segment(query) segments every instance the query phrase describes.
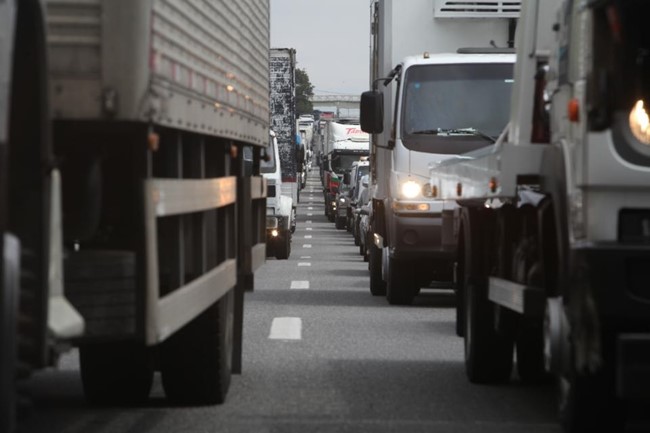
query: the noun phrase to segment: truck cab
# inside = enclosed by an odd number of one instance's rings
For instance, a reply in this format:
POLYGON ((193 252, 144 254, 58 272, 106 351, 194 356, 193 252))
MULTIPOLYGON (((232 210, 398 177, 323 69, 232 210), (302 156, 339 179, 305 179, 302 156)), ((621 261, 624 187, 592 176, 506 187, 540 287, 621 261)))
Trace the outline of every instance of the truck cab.
POLYGON ((268 148, 266 152, 266 158, 262 160, 260 170, 267 183, 266 231, 267 241, 267 256, 274 256, 278 259, 288 259, 291 251, 291 238, 296 226, 296 211, 291 197, 282 194, 282 178, 278 145, 275 133, 271 130, 268 148))
MULTIPOLYGON (((373 237, 376 249, 375 254, 380 252, 381 278, 385 284, 385 292, 390 304, 409 304, 420 288, 429 284, 432 280, 450 281, 456 252, 449 233, 443 231, 443 220, 452 216, 455 203, 439 200, 437 191, 428 186, 430 167, 458 154, 479 149, 494 142, 508 121, 513 74, 514 54, 504 52, 513 50, 468 49, 446 54, 423 54, 406 58, 381 80, 375 80, 375 84, 382 82, 384 87, 394 86, 395 98, 393 123, 384 128, 383 93, 377 89, 363 94, 361 104, 361 124, 364 131, 374 134, 382 133, 386 129, 390 131, 387 141, 377 143, 376 161, 383 166, 383 170, 377 169, 373 173, 377 186, 373 200, 373 237)), ((375 292, 383 294, 383 289, 374 287, 375 292)))

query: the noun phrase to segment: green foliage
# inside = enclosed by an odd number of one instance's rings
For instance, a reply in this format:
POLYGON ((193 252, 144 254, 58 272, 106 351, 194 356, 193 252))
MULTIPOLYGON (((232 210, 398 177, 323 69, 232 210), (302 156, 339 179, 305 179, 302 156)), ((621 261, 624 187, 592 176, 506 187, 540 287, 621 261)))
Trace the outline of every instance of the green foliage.
POLYGON ((313 95, 313 91, 314 87, 310 81, 307 73, 304 69, 296 68, 296 107, 297 115, 306 114, 312 114, 313 110, 313 103, 309 100, 313 95))

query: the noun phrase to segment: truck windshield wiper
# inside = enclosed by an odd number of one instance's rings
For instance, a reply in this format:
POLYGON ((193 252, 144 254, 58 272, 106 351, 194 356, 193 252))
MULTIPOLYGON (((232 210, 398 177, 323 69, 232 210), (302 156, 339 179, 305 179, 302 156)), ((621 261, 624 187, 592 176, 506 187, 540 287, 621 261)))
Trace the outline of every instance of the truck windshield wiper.
POLYGON ((420 130, 410 133, 413 134, 443 135, 472 135, 479 136, 494 143, 496 141, 496 137, 491 136, 481 131, 474 128, 464 128, 448 129, 439 128, 433 129, 420 130))

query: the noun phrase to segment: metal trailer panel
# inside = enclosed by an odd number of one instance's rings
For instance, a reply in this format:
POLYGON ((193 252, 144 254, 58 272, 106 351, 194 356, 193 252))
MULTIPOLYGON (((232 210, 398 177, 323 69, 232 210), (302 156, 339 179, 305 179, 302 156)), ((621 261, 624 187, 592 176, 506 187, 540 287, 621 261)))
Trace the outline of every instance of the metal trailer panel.
POLYGON ((141 121, 263 145, 268 139, 268 87, 269 1, 242 0, 235 2, 224 0, 47 0, 48 42, 52 83, 52 106, 55 117, 60 119, 141 121))
POLYGON ((296 129, 295 72, 295 49, 275 48, 271 50, 270 67, 270 78, 271 88, 270 93, 271 127, 276 135, 279 148, 282 177, 282 182, 296 182, 296 173, 297 169, 296 158, 296 146, 295 141, 296 129))

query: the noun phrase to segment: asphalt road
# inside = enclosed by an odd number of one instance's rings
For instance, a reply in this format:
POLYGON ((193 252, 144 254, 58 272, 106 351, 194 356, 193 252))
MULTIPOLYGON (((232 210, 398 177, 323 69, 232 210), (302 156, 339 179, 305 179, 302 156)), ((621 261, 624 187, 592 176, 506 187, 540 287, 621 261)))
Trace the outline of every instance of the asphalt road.
POLYGON ((20 432, 104 433, 187 432, 376 432, 548 433, 561 431, 556 423, 554 391, 553 386, 537 387, 524 386, 515 379, 508 385, 482 386, 468 384, 464 371, 462 339, 455 337, 453 299, 451 291, 424 291, 410 307, 389 306, 385 299, 371 296, 368 287, 367 265, 361 258, 350 234, 336 229, 324 216, 320 185, 316 169, 302 193, 298 211, 298 227, 293 239, 290 259, 281 261, 270 258, 255 276, 255 291, 246 296, 243 375, 234 377, 226 403, 220 406, 190 407, 172 407, 165 401, 158 376, 150 403, 144 408, 97 408, 86 405, 83 399, 75 351, 63 358, 59 368, 37 373, 27 387, 33 401, 31 413, 21 424, 20 432))

